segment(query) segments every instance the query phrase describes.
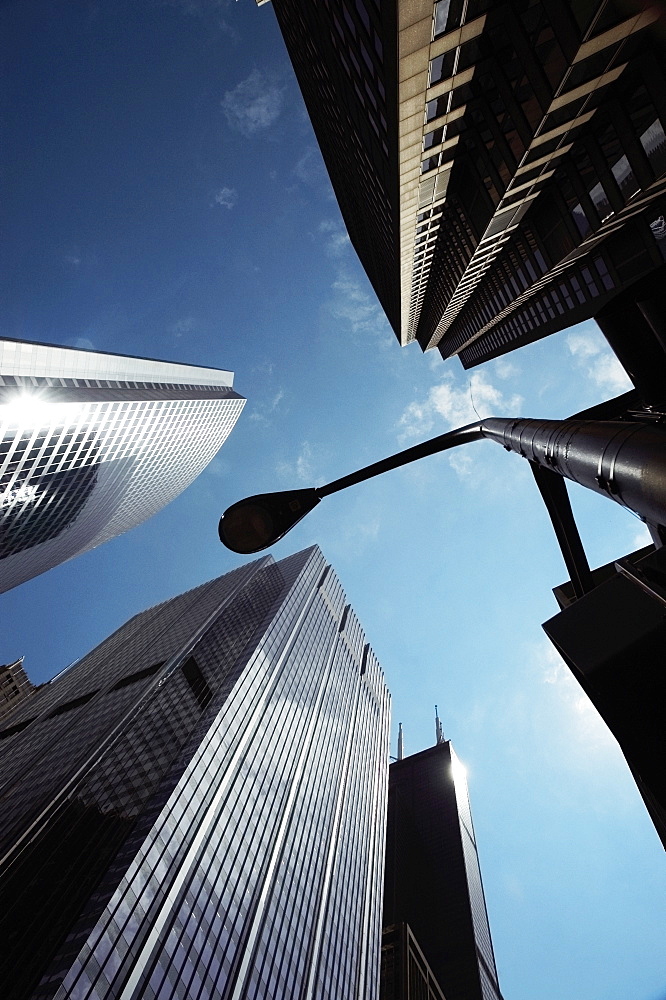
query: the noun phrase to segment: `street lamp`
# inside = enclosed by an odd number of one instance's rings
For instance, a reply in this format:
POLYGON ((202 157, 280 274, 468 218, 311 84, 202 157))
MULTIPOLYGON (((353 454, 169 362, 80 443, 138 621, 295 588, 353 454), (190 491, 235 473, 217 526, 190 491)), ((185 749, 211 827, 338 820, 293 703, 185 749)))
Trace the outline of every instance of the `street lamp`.
POLYGON ((443 434, 391 456, 321 487, 256 495, 237 502, 226 510, 219 522, 219 538, 230 550, 243 554, 255 553, 277 542, 326 496, 403 465, 475 440, 490 439, 529 461, 554 526, 577 595, 590 589, 589 570, 572 513, 562 476, 604 495, 638 514, 650 527, 654 536, 660 541, 666 527, 666 432, 660 424, 647 420, 596 420, 571 419, 562 421, 503 418, 487 418, 443 434))

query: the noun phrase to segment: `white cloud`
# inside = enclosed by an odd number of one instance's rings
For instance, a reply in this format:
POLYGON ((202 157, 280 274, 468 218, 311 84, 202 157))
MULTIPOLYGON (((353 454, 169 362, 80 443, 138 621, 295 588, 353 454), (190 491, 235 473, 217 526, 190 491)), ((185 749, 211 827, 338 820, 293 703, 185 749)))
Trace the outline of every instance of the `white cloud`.
POLYGON ((335 263, 335 279, 332 285, 333 297, 327 304, 328 310, 335 320, 345 325, 348 331, 366 339, 370 337, 374 338, 374 345, 383 349, 394 347, 395 340, 387 319, 374 293, 366 291, 361 284, 350 272, 346 258, 352 251, 351 242, 344 226, 340 221, 327 219, 319 223, 318 230, 322 237, 318 241, 328 255, 335 263))
POLYGON ((65 256, 64 261, 74 267, 78 267, 81 263, 81 256, 78 254, 71 254, 65 256))
POLYGON ((393 346, 393 339, 388 322, 378 302, 362 288, 358 281, 351 277, 342 266, 333 284, 334 298, 329 304, 329 308, 334 318, 348 325, 352 333, 373 337, 383 347, 393 346))
POLYGON ((448 457, 448 462, 461 479, 470 478, 476 475, 476 464, 471 453, 465 450, 454 450, 448 457))
POLYGON ((507 379, 520 374, 520 368, 513 363, 503 358, 499 358, 494 363, 492 367, 494 372, 498 378, 507 379))
POLYGON ((179 10, 185 15, 197 17, 214 22, 222 33, 228 35, 235 44, 240 40, 240 36, 236 29, 221 15, 222 11, 230 6, 231 0, 160 0, 165 5, 179 10))
POLYGON ((575 357, 582 360, 586 360, 599 354, 600 350, 600 346, 592 333, 574 332, 567 336, 567 345, 571 354, 575 357))
POLYGON ((590 750, 614 748, 615 741, 607 726, 588 697, 573 676, 569 668, 549 640, 545 640, 533 647, 534 660, 541 670, 543 682, 553 687, 567 715, 573 735, 590 750))
POLYGON ((293 462, 283 461, 278 463, 277 472, 284 479, 292 483, 296 479, 308 486, 314 486, 315 478, 313 459, 313 452, 309 441, 304 441, 296 458, 293 462))
POLYGON ((270 423, 269 417, 278 407, 285 395, 284 390, 280 388, 275 394, 269 402, 258 405, 249 416, 250 420, 264 424, 270 423))
POLYGON ((225 187, 219 189, 214 196, 214 203, 230 209, 234 207, 238 199, 238 193, 235 188, 225 187))
POLYGON ((652 543, 653 540, 647 527, 645 524, 641 524, 641 527, 635 533, 632 540, 632 551, 646 546, 652 543))
POLYGON ((259 131, 270 127, 280 115, 282 109, 284 89, 255 68, 248 77, 231 90, 225 92, 221 105, 230 126, 248 137, 259 131))
POLYGON ((344 255, 351 246, 349 237, 343 225, 337 222, 330 220, 323 220, 318 227, 320 233, 325 235, 325 237, 322 243, 326 251, 331 257, 338 258, 344 255))
POLYGON ((592 382, 602 389, 615 395, 626 391, 631 388, 631 383, 626 373, 617 358, 603 340, 601 335, 591 331, 576 331, 569 334, 567 338, 567 345, 579 368, 583 369, 592 382))
POLYGON ((94 344, 89 338, 85 337, 78 337, 71 341, 70 342, 73 347, 81 349, 94 350, 96 349, 94 344))
POLYGON ((434 348, 427 351, 425 356, 426 356, 430 370, 437 374, 441 374, 441 367, 444 363, 444 359, 440 353, 436 348, 434 348))
POLYGON ((208 465, 205 470, 206 473, 211 475, 216 478, 226 478, 231 474, 232 468, 231 464, 227 461, 219 457, 215 457, 208 465))
POLYGON ((506 396, 488 380, 484 372, 473 372, 467 385, 457 385, 452 373, 448 370, 440 382, 431 388, 425 399, 413 401, 405 409, 398 423, 400 440, 420 436, 432 430, 436 423, 442 421, 451 429, 491 416, 518 415, 523 402, 522 397, 517 394, 506 396))
POLYGON ((173 334, 176 337, 180 337, 192 331, 196 324, 194 317, 190 316, 189 317, 185 317, 178 320, 169 328, 169 332, 173 334))
POLYGON ((317 147, 313 145, 307 147, 295 165, 292 171, 293 175, 302 183, 324 195, 334 201, 334 196, 328 175, 320 153, 317 147))

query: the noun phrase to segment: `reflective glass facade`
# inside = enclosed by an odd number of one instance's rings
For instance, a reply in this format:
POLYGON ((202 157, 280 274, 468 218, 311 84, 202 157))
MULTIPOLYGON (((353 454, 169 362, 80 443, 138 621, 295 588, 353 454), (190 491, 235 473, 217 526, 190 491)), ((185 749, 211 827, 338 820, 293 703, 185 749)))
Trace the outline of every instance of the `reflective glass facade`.
POLYGON ((417 942, 408 925, 403 923, 396 926, 385 927, 382 936, 381 971, 380 980, 380 1000, 446 1000, 417 942))
POLYGON ((450 742, 444 741, 429 749, 394 763, 390 766, 386 862, 384 892, 384 926, 407 923, 447 1000, 501 1000, 479 865, 464 768, 457 758, 450 742))
POLYGON ((232 429, 246 401, 232 389, 233 375, 225 371, 0 339, 0 593, 137 525, 174 499, 207 466, 232 429))
POLYGON ((619 0, 420 0, 272 0, 275 11, 353 244, 402 345, 416 340, 424 350, 437 347, 445 358, 457 353, 467 368, 595 315, 614 294, 662 264, 666 256, 666 50, 660 5, 619 0))
POLYGON ((136 616, 5 720, 0 736, 3 809, 0 832, 0 931, 9 959, 0 976, 2 998, 226 998, 376 998, 378 990, 390 700, 378 663, 334 573, 314 547, 277 563, 264 558, 136 616))
POLYGON ((0 720, 17 706, 19 702, 31 696, 35 689, 23 669, 23 656, 10 664, 0 665, 0 720))

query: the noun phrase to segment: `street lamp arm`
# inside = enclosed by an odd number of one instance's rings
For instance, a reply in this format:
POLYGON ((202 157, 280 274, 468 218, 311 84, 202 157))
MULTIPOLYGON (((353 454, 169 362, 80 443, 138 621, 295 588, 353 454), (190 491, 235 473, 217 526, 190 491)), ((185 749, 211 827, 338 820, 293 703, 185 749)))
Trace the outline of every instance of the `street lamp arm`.
POLYGON ((482 439, 485 435, 480 421, 445 433, 376 462, 362 469, 315 489, 317 496, 322 498, 368 479, 436 453, 442 452, 471 441, 482 439))
MULTIPOLYGON (((551 472, 605 495, 638 514, 651 525, 662 531, 666 525, 666 430, 658 423, 637 421, 539 420, 490 417, 442 434, 320 487, 258 495, 236 502, 224 512, 219 525, 220 538, 227 547, 239 553, 250 554, 269 547, 281 538, 326 496, 416 460, 476 440, 489 439, 518 454, 543 471, 537 480, 562 545, 580 549, 580 544, 564 524, 573 520, 564 510, 564 501, 546 482, 551 472)), ((572 552, 566 558, 567 565, 577 563, 583 577, 589 572, 582 560, 572 552)), ((585 590, 586 583, 582 578, 579 585, 585 590)))

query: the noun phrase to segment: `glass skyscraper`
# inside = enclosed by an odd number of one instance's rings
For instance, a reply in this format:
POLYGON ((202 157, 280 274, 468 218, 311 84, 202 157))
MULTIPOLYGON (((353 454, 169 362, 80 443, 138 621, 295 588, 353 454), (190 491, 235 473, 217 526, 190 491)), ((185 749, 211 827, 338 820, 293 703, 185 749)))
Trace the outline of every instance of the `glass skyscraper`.
POLYGON ((208 465, 231 431, 246 401, 233 390, 233 373, 215 369, 11 340, 0 340, 0 593, 7 590, 123 532, 151 516, 177 496, 208 465))
POLYGON ((5 958, 0 980, 2 1000, 173 998, 372 1000, 378 995, 390 703, 382 672, 335 574, 315 547, 277 562, 265 557, 137 615, 72 667, 41 688, 6 719, 0 732, 1 816, 0 825, 0 937, 5 958))
MULTIPOLYGON (((438 725, 438 744, 390 765, 384 908, 385 943, 382 964, 382 1000, 406 1000, 430 994, 405 987, 398 973, 398 957, 409 964, 409 949, 399 948, 401 925, 407 924, 447 1000, 501 1000, 469 801, 465 771, 450 742, 442 739, 438 725)), ((416 969, 416 982, 423 980, 424 973, 416 969)))

